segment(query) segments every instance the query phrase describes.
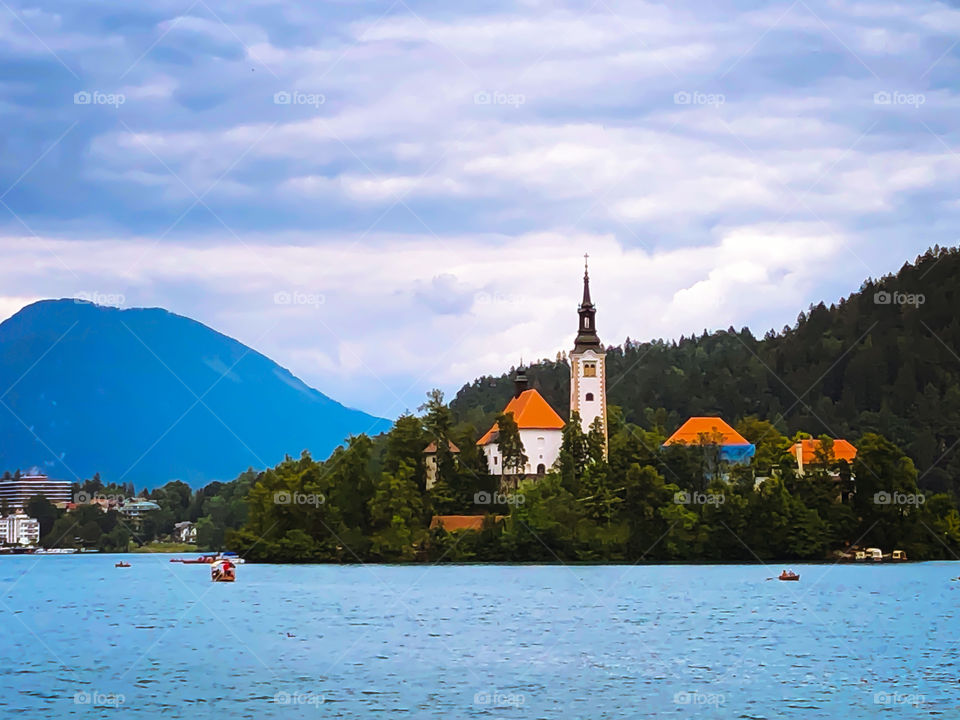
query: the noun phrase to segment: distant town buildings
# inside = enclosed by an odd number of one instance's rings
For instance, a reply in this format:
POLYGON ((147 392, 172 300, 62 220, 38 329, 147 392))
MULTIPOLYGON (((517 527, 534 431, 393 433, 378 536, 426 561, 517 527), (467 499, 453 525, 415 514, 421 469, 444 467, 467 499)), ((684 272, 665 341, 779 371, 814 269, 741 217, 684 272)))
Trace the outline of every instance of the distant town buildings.
POLYGON ((160 506, 155 502, 141 498, 127 499, 118 509, 122 514, 129 518, 140 518, 144 513, 152 511, 160 510, 160 506))
POLYGON ((72 485, 70 481, 58 480, 51 479, 37 468, 33 468, 25 474, 17 475, 6 475, 0 478, 0 507, 5 506, 10 510, 23 509, 31 498, 37 495, 41 495, 54 504, 65 504, 71 502, 71 491, 72 485))
POLYGON ((39 521, 26 515, 22 511, 0 518, 0 544, 15 545, 35 545, 39 542, 40 532, 39 521))
POLYGON ((187 521, 175 523, 172 535, 175 541, 183 543, 196 543, 197 537, 197 531, 195 523, 187 521))

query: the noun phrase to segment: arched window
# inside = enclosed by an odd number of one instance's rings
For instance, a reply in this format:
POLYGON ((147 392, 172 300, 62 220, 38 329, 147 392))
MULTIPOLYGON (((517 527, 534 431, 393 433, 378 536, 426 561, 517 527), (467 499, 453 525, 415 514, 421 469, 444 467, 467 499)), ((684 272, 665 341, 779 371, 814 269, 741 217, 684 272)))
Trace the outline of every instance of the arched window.
POLYGON ((585 316, 584 321, 584 325, 585 329, 589 329, 590 327, 590 318, 585 316))
POLYGON ((596 377, 597 373, 597 362, 585 362, 584 365, 584 377, 596 377))
POLYGON ((586 393, 585 398, 586 401, 593 401, 594 399, 594 394, 592 393, 586 393))
POLYGON ((543 463, 539 463, 537 467, 537 474, 540 475, 544 475, 545 473, 545 466, 543 463))

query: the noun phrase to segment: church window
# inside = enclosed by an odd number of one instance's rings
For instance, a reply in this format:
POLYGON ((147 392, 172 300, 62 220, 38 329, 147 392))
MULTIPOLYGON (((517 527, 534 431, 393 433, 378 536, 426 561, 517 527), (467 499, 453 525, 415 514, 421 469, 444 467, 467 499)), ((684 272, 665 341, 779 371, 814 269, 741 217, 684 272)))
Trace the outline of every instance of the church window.
POLYGON ((589 329, 590 327, 590 318, 585 316, 584 321, 584 325, 585 329, 589 329))
POLYGON ((537 474, 540 475, 544 475, 545 473, 545 466, 543 463, 539 463, 537 467, 537 474))
POLYGON ((585 400, 588 401, 593 401, 594 399, 594 394, 592 393, 586 393, 585 400))
POLYGON ((597 366, 595 362, 588 362, 584 364, 584 377, 596 377, 597 373, 597 366))
POLYGON ((496 465, 498 464, 498 457, 494 456, 493 459, 493 464, 496 465))

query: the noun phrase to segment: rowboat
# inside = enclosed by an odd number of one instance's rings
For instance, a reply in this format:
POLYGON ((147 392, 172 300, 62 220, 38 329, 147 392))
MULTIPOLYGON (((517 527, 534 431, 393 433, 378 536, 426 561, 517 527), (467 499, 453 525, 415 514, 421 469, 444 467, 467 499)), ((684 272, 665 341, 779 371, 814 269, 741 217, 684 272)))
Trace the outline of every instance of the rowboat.
POLYGON ((219 560, 211 564, 211 580, 214 582, 234 582, 236 578, 235 565, 229 560, 219 560))
POLYGON ((782 581, 800 581, 800 576, 791 570, 783 570, 778 579, 782 581))

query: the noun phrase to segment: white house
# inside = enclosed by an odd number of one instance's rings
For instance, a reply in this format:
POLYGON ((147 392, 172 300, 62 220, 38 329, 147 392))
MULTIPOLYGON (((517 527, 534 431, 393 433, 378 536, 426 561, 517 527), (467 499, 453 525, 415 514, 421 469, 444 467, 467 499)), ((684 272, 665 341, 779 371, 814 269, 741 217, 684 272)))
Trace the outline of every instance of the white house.
POLYGON ((185 543, 196 543, 197 535, 197 531, 195 523, 187 521, 179 522, 174 525, 173 536, 178 542, 185 543))
MULTIPOLYGON (((505 408, 503 413, 513 415, 528 462, 519 475, 543 475, 553 466, 560 452, 564 422, 536 389, 527 389, 527 379, 524 369, 520 368, 516 375, 514 396, 505 408)), ((495 423, 477 442, 485 456, 490 474, 504 477, 503 461, 498 445, 499 426, 495 423)), ((513 470, 507 476, 513 475, 513 470)))
POLYGON ((0 518, 0 543, 5 544, 36 545, 39 541, 40 532, 39 521, 19 511, 6 517, 0 518))

